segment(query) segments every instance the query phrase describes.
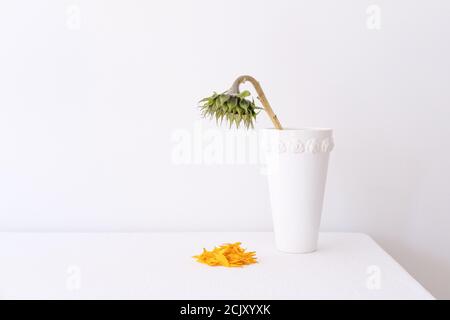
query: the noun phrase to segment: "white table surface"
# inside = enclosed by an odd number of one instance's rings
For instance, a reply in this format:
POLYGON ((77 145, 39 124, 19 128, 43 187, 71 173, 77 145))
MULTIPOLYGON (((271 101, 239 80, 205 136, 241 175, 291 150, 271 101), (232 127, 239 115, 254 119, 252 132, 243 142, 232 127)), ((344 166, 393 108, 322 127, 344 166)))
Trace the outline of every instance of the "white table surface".
POLYGON ((0 233, 0 299, 228 299, 434 299, 429 293, 367 235, 354 233, 321 233, 318 252, 308 254, 288 254, 277 251, 274 246, 272 233, 257 232, 239 233, 216 233, 0 233), (257 253, 259 263, 242 268, 210 267, 196 262, 191 256, 200 253, 203 247, 209 249, 221 243, 243 241, 243 246, 257 253))

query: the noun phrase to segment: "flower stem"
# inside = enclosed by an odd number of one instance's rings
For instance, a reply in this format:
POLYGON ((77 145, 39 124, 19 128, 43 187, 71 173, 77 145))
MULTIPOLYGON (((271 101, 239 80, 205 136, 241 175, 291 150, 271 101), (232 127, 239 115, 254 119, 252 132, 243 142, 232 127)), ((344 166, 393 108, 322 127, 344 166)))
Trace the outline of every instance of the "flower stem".
POLYGON ((233 94, 239 94, 239 86, 247 81, 251 83, 255 89, 258 95, 258 98, 263 106, 266 112, 270 118, 276 129, 283 130, 282 126, 276 115, 270 105, 258 81, 250 75, 244 75, 237 78, 230 89, 229 92, 233 94))

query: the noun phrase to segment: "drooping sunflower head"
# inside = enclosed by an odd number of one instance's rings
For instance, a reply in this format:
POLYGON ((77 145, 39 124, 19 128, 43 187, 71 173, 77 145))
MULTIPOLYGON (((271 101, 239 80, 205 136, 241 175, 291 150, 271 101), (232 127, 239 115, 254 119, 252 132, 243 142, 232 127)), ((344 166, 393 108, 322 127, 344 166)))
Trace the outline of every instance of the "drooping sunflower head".
POLYGON ((242 123, 247 129, 254 127, 254 122, 261 108, 256 106, 254 100, 247 99, 251 94, 248 90, 235 94, 228 91, 220 94, 215 92, 212 96, 204 98, 200 102, 200 107, 203 117, 215 118, 218 123, 222 123, 224 118, 231 128, 234 123, 238 129, 242 123))

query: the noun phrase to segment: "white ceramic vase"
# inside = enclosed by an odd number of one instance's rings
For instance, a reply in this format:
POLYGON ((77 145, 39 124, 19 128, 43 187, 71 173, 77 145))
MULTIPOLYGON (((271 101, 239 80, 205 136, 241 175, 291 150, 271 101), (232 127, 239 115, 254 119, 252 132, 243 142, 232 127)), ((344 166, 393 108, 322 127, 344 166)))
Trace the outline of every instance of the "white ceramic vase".
POLYGON ((331 129, 313 128, 305 128, 303 129, 286 129, 282 130, 270 129, 262 130, 261 148, 263 148, 266 160, 270 197, 276 246, 281 251, 292 253, 306 253, 315 251, 317 247, 318 237, 327 173, 329 154, 334 146, 331 129))

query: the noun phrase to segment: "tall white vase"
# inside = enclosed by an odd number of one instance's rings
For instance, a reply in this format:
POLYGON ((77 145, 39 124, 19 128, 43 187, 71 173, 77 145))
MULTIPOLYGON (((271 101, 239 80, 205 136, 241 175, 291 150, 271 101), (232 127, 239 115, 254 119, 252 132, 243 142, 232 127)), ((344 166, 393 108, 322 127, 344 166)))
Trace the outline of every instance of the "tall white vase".
POLYGON ((305 128, 303 129, 286 129, 282 130, 270 129, 264 129, 262 133, 261 146, 265 153, 271 205, 276 246, 281 251, 292 253, 306 253, 315 251, 317 247, 318 237, 327 173, 329 154, 334 146, 331 129, 313 128, 305 128))

